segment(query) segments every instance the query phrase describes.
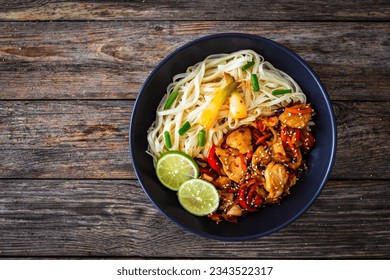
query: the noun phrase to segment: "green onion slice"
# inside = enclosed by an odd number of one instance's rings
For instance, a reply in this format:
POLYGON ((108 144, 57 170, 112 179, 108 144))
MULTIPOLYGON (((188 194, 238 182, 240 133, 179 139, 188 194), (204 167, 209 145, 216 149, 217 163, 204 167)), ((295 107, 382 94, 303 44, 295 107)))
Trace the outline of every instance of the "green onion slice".
POLYGON ((259 87, 257 76, 256 74, 251 74, 251 78, 252 84, 254 91, 259 91, 260 88, 259 87))
POLYGON ((164 110, 169 109, 177 97, 179 93, 177 92, 179 91, 174 91, 174 93, 173 91, 166 102, 165 107, 164 105, 164 110))
POLYGON ((167 148, 170 149, 172 146, 171 142, 170 133, 167 131, 165 131, 164 134, 165 143, 167 148))
POLYGON ((206 134, 205 130, 201 130, 200 132, 199 130, 198 137, 198 146, 203 147, 205 145, 206 139, 206 134))
POLYGON ((292 89, 281 89, 277 90, 273 90, 272 92, 272 95, 280 95, 290 93, 292 93, 292 89))
POLYGON ((254 65, 256 63, 253 61, 251 61, 246 64, 241 68, 243 72, 244 71, 245 71, 254 65))
POLYGON ((186 121, 179 130, 180 131, 178 131, 181 136, 182 136, 189 130, 191 126, 189 122, 187 121, 186 121))

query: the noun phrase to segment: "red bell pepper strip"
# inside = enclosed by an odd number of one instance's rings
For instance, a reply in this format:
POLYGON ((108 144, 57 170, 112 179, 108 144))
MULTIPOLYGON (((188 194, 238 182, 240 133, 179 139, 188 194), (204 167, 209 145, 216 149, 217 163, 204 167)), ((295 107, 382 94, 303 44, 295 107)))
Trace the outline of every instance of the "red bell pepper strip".
POLYGON ((253 200, 257 186, 257 184, 255 184, 251 186, 248 192, 247 197, 247 202, 249 203, 253 200))
POLYGON ((210 173, 214 172, 211 168, 203 167, 199 167, 199 171, 202 173, 210 174, 210 173))
POLYGON ((212 169, 216 171, 216 172, 220 174, 221 169, 221 165, 218 161, 215 153, 216 147, 217 146, 213 145, 210 150, 209 153, 207 160, 208 163, 212 169))
POLYGON ((296 148, 292 142, 291 136, 290 138, 289 136, 287 137, 288 139, 287 143, 290 148, 294 154, 295 158, 298 158, 299 156, 297 149, 299 149, 297 146, 296 148))
POLYGON ((261 200, 260 202, 257 200, 260 198, 256 191, 258 186, 261 184, 259 183, 261 182, 257 181, 255 183, 251 185, 247 194, 247 198, 246 200, 247 204, 254 205, 252 206, 259 207, 257 206, 261 204, 261 200), (258 198, 257 197, 258 195, 258 198))
POLYGON ((272 134, 270 133, 268 133, 262 136, 256 140, 256 145, 260 144, 264 144, 265 140, 269 138, 272 134))
POLYGON ((253 206, 258 207, 262 206, 263 202, 263 200, 256 192, 253 202, 253 206))
POLYGON ((315 140, 314 136, 308 131, 307 130, 303 130, 300 136, 301 136, 301 140, 303 141, 303 145, 306 151, 308 151, 313 147, 315 140))
POLYGON ((255 123, 257 124, 257 128, 262 132, 265 130, 265 126, 261 120, 259 120, 255 123))
POLYGON ((285 112, 297 115, 300 114, 310 114, 314 111, 310 108, 306 108, 304 109, 288 107, 286 109, 285 107, 285 112))
POLYGON ((239 197, 239 204, 242 208, 246 210, 248 207, 248 206, 246 202, 246 198, 245 194, 246 194, 247 187, 245 187, 240 189, 238 197, 239 197))
POLYGON ((283 147, 286 147, 287 146, 288 136, 288 131, 287 127, 284 127, 281 131, 281 132, 280 136, 282 141, 283 147))
POLYGON ((241 188, 239 189, 245 188, 250 185, 251 185, 256 182, 256 179, 252 178, 251 179, 243 183, 239 186, 241 188))
POLYGON ((244 186, 246 187, 241 188, 238 195, 239 199, 239 204, 243 209, 248 211, 249 212, 253 212, 257 210, 255 207, 249 207, 246 201, 246 193, 248 186, 244 186))
POLYGON ((292 138, 293 142, 293 144, 297 144, 297 146, 299 145, 299 141, 301 138, 301 134, 300 129, 296 128, 294 130, 294 134, 292 138))

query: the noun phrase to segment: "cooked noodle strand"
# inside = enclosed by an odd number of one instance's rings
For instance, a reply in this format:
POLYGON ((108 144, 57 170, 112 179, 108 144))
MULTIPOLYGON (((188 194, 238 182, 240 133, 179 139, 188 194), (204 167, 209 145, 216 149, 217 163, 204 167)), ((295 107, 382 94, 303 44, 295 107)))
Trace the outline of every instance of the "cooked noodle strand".
POLYGON ((242 50, 229 54, 217 54, 209 56, 204 60, 188 68, 186 72, 175 75, 171 84, 167 87, 166 92, 157 109, 156 119, 149 129, 147 138, 148 142, 148 153, 156 159, 167 150, 164 140, 164 131, 169 131, 173 150, 180 150, 195 158, 205 158, 213 144, 218 145, 226 133, 240 126, 250 123, 260 116, 273 115, 275 109, 286 106, 292 102, 306 103, 306 97, 296 82, 285 73, 277 69, 260 55, 251 50, 242 50), (213 128, 207 131, 206 143, 203 147, 199 147, 197 141, 197 135, 204 127, 198 124, 198 119, 217 90, 225 85, 224 73, 229 73, 240 85, 237 90, 245 102, 248 114, 244 119, 234 119, 230 117, 228 105, 223 105, 218 114, 217 120, 213 128), (169 110, 163 108, 170 94, 177 90, 179 94, 169 110), (254 91, 251 84, 251 74, 257 74, 260 90, 254 91), (179 135, 178 130, 187 120, 192 126, 183 136, 179 135), (291 89, 292 93, 273 96, 272 91, 276 89, 291 89), (242 72, 242 66, 254 60, 254 66, 242 72))

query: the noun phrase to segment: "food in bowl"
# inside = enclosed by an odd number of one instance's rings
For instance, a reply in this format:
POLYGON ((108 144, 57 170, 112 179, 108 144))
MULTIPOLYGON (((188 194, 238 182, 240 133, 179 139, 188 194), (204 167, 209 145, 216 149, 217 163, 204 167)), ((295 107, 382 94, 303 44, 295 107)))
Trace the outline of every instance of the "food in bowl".
POLYGON ((279 203, 282 199, 303 175, 306 169, 305 158, 314 145, 314 137, 311 131, 313 110, 298 84, 289 75, 278 69, 253 50, 247 49, 231 53, 210 55, 204 60, 188 68, 186 72, 175 75, 157 109, 155 120, 148 130, 148 152, 152 157, 160 181, 171 190, 178 191, 179 199, 185 209, 195 209, 192 213, 203 213, 218 223, 222 221, 238 222, 238 218, 259 210, 266 205, 279 203), (214 205, 205 205, 203 196, 193 184, 211 186, 204 181, 212 184, 218 192, 219 200, 213 199, 214 205), (185 192, 179 188, 188 186, 191 179, 192 197, 187 195, 187 199, 183 200, 180 194, 185 192), (213 209, 211 212, 197 211, 197 208, 213 209))

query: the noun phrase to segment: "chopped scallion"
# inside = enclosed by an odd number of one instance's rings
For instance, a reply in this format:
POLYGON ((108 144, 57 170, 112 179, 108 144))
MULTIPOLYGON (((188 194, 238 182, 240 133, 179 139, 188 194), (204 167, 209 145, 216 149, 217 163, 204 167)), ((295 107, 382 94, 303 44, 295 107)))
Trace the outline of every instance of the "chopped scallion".
POLYGON ((164 134, 165 144, 168 149, 170 149, 172 146, 170 135, 171 134, 167 131, 165 131, 164 134))
POLYGON ((179 91, 176 91, 172 92, 165 104, 164 109, 164 110, 169 109, 177 97, 179 93, 177 92, 179 91))
POLYGON ((242 71, 245 71, 254 65, 255 63, 256 62, 253 61, 249 62, 242 67, 242 71))
POLYGON ((178 131, 181 136, 182 136, 189 130, 191 126, 189 122, 187 121, 186 121, 179 130, 180 131, 178 131))
POLYGON ((251 74, 251 78, 252 84, 254 91, 259 91, 260 88, 259 87, 258 78, 257 80, 257 75, 255 74, 251 74))
POLYGON ((277 90, 273 90, 272 92, 272 95, 280 95, 290 93, 292 93, 292 89, 281 89, 277 90))
POLYGON ((201 130, 198 135, 198 146, 203 147, 205 145, 206 139, 206 132, 203 130, 201 130))

